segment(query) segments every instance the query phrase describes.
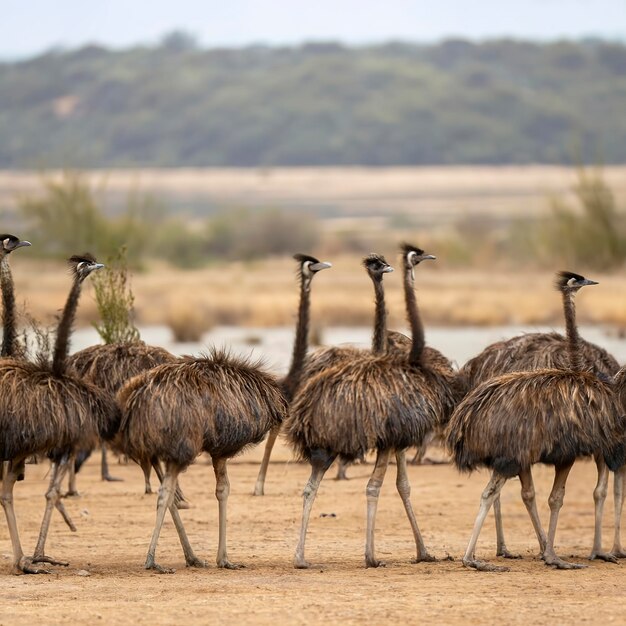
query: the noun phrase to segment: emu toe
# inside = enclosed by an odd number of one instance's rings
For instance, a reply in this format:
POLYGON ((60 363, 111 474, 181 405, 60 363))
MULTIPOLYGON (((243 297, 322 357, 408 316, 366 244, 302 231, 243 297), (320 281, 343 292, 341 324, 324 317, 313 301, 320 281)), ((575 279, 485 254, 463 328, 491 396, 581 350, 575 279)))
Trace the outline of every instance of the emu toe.
POLYGON ((568 570, 577 569, 583 569, 588 567, 587 565, 575 563, 571 563, 564 560, 557 556, 548 555, 544 555, 544 561, 546 565, 552 567, 556 569, 568 570))
POLYGON ((593 551, 588 558, 591 560, 599 560, 612 563, 617 564, 619 563, 618 559, 613 553, 599 552, 593 551))
POLYGON ((18 562, 15 567, 17 573, 32 574, 51 574, 51 571, 43 568, 38 568, 33 566, 33 560, 28 557, 22 556, 18 562))
POLYGON ((64 561, 60 561, 53 558, 44 554, 39 555, 37 554, 30 559, 31 563, 46 563, 57 566, 61 566, 65 567, 69 566, 69 562, 64 561))
POLYGON ((488 572, 505 572, 510 571, 510 568, 505 566, 499 566, 495 565, 482 561, 474 559, 469 559, 463 558, 463 565, 477 570, 477 571, 488 572))

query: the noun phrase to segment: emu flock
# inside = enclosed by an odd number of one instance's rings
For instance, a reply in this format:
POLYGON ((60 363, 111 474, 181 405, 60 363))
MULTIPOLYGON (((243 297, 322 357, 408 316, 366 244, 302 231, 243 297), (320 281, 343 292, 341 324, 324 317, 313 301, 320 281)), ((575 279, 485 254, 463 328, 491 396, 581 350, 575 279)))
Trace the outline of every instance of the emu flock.
MULTIPOLYGON (((228 459, 269 435, 253 495, 263 496, 272 448, 281 430, 298 458, 311 464, 311 475, 304 489, 301 528, 294 559, 295 568, 309 568, 304 554, 308 522, 321 480, 336 459, 344 476, 348 464, 375 452, 375 462, 367 487, 365 567, 380 567, 375 548, 375 523, 379 494, 391 456, 395 457, 397 489, 414 536, 417 562, 435 560, 426 549, 411 502, 406 457, 407 448, 422 448, 434 434, 442 437, 459 471, 488 467, 491 472, 462 564, 483 571, 506 570, 475 558, 475 546, 488 511, 494 506, 497 534, 497 555, 511 558, 502 531, 500 492, 508 478, 519 477, 522 499, 531 519, 544 564, 560 569, 577 569, 585 566, 565 561, 555 554, 554 539, 568 475, 576 459, 593 456, 599 475, 594 493, 595 529, 590 558, 615 562, 626 555, 621 545, 620 526, 626 468, 626 371, 603 349, 580 338, 576 325, 574 299, 580 288, 597 283, 572 272, 559 272, 555 284, 562 297, 566 334, 533 333, 492 344, 457 370, 443 354, 427 346, 414 289, 415 271, 422 262, 436 258, 411 244, 401 245, 401 268, 410 337, 387 330, 383 276, 394 270, 381 255, 369 254, 362 263, 373 285, 375 304, 371 350, 340 346, 308 351, 311 287, 315 275, 332 264, 297 253, 300 298, 291 366, 280 381, 256 364, 215 349, 197 357, 176 357, 163 349, 140 342, 94 346, 69 356, 70 336, 84 279, 103 266, 87 253, 70 257, 71 288, 58 325, 52 357, 28 360, 17 338, 14 287, 8 260, 14 250, 32 245, 9 233, 0 235, 0 278, 3 334, 0 359, 0 452, 2 463, 1 499, 12 544, 16 573, 50 573, 38 564, 68 565, 45 554, 45 543, 54 509, 74 528, 61 498, 62 481, 70 473, 70 491, 76 491, 74 472, 93 449, 105 445, 142 466, 148 493, 152 468, 160 481, 156 519, 144 567, 162 572, 174 571, 156 563, 156 548, 166 514, 171 514, 188 567, 206 567, 207 563, 195 555, 178 510, 186 505, 177 478, 203 451, 210 455, 214 470, 219 511, 218 567, 236 569, 227 554, 228 459), (48 457, 53 464, 40 533, 33 556, 25 555, 20 542, 13 500, 14 482, 24 479, 26 461, 32 457, 48 457), (555 466, 554 484, 549 497, 550 519, 546 533, 537 511, 531 468, 536 462, 555 466), (612 550, 602 551, 601 524, 610 471, 615 473, 615 535, 612 550)), ((104 465, 103 478, 111 479, 104 465)))

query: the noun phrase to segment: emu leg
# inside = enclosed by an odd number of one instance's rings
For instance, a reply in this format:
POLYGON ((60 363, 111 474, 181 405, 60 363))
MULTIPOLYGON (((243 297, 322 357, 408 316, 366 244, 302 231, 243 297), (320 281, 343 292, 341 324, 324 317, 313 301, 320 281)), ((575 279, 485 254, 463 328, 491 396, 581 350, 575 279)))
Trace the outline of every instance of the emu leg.
POLYGON ((205 560, 201 559, 196 556, 190 543, 183 525, 178 508, 176 506, 173 502, 169 507, 170 514, 174 522, 175 527, 178 534, 185 558, 186 565, 190 567, 206 568, 208 564, 205 560))
POLYGON ((396 451, 396 488, 401 498, 412 529, 416 546, 416 558, 414 562, 429 561, 436 561, 436 558, 429 554, 424 544, 410 500, 411 489, 408 477, 407 469, 406 454, 405 450, 396 451))
POLYGON ((597 455, 595 459, 598 474, 596 486, 593 493, 595 517, 593 547, 589 559, 591 560, 598 559, 614 563, 618 563, 617 559, 613 554, 602 551, 602 529, 603 509, 607 494, 608 489, 609 471, 602 455, 597 455))
POLYGON ((366 567, 374 567, 385 566, 385 563, 376 559, 375 554, 375 520, 379 495, 389 462, 390 450, 378 450, 374 469, 366 487, 367 505, 367 523, 365 557, 365 563, 366 567))
POLYGON ((155 554, 158 541, 166 512, 173 503, 177 477, 180 470, 177 466, 168 464, 159 492, 157 507, 157 511, 156 520, 145 564, 145 569, 153 569, 160 573, 174 573, 174 569, 162 567, 155 562, 155 554))
MULTIPOLYGON (((178 510, 179 509, 189 509, 190 507, 189 503, 187 502, 178 482, 177 482, 175 491, 174 502, 178 510)), ((154 459, 150 462, 153 469, 154 469, 158 479, 162 483, 164 474, 160 464, 158 460, 154 459)), ((145 469, 144 474, 145 476, 145 469)), ((149 469, 148 472, 149 475, 149 469)))
POLYGON ((626 552, 622 549, 621 540, 621 519, 624 500, 624 481, 626 474, 626 466, 623 466, 614 473, 614 513, 615 517, 614 522, 614 542, 610 553, 617 558, 626 558, 626 552))
POLYGON ((566 480, 573 464, 563 466, 559 466, 555 467, 555 476, 552 490, 549 498, 550 516, 550 520, 547 545, 543 557, 546 565, 554 567, 558 569, 580 569, 586 567, 585 565, 567 562, 558 557, 554 550, 554 543, 559 513, 562 506, 564 497, 566 480))
POLYGON ((47 574, 52 573, 48 570, 34 567, 31 559, 25 556, 22 549, 13 505, 13 488, 19 474, 23 469, 23 462, 13 465, 13 463, 3 463, 3 469, 2 490, 0 496, 0 503, 4 511, 6 518, 13 549, 14 562, 13 562, 15 573, 40 574, 47 574))
POLYGON ((227 502, 230 490, 230 485, 227 472, 227 460, 223 458, 218 458, 212 457, 212 461, 216 480, 216 487, 215 494, 218 501, 219 513, 219 537, 217 558, 216 560, 218 568, 235 569, 239 569, 243 567, 242 565, 230 563, 227 554, 226 540, 227 518, 227 502))
POLYGON ((481 502, 478 514, 476 518, 472 534, 463 559, 464 566, 474 568, 480 571, 500 572, 509 570, 509 567, 496 566, 480 561, 475 558, 475 551, 477 540, 487 515, 495 499, 499 494, 507 478, 493 472, 489 482, 486 487, 481 496, 481 502))
POLYGON ((109 467, 108 462, 106 445, 103 443, 101 446, 101 480, 109 482, 119 482, 123 481, 123 479, 112 476, 109 471, 109 467))
POLYGON ((348 480, 347 473, 346 475, 346 470, 348 466, 348 463, 340 459, 338 462, 337 473, 335 479, 336 480, 348 480))
POLYGON ((521 486, 521 496, 528 512, 539 543, 540 550, 540 554, 543 555, 547 544, 547 538, 543 528, 537 511, 534 484, 530 467, 521 471, 519 475, 521 486))
POLYGON ((253 493, 254 496, 260 496, 264 495, 264 485, 272 451, 278 435, 280 431, 280 424, 271 429, 267 439, 263 457, 253 493))
POLYGON ((140 464, 144 477, 145 485, 144 494, 152 494, 153 492, 151 487, 150 478, 151 470, 153 463, 146 461, 142 461, 140 464))
POLYGON ((80 494, 77 489, 76 482, 75 454, 72 454, 68 469, 68 491, 64 495, 64 497, 80 497, 80 494))
POLYGON ((305 549, 306 535, 312 507, 321 481, 324 475, 334 460, 336 455, 329 454, 319 450, 314 450, 310 460, 312 468, 311 474, 303 493, 303 510, 299 540, 296 549, 294 560, 294 567, 298 569, 308 569, 310 565, 305 558, 305 549))
MULTIPOLYGON (((73 457, 67 454, 62 457, 60 461, 53 463, 52 474, 46 496, 46 506, 40 529, 40 532, 32 560, 33 563, 40 563, 44 562, 54 565, 68 566, 69 562, 59 561, 45 555, 45 545, 50 524, 53 508, 60 506, 62 507, 61 513, 68 522, 68 518, 63 506, 60 501, 60 495, 61 485, 68 470, 68 465, 73 462, 73 457)), ((70 529, 75 532, 76 528, 71 524, 70 529)))
POLYGON ((517 559, 521 558, 521 554, 514 554, 510 552, 506 546, 505 541, 503 528, 501 508, 500 493, 498 493, 493 503, 496 531, 497 543, 496 552, 496 556, 513 559, 517 559))

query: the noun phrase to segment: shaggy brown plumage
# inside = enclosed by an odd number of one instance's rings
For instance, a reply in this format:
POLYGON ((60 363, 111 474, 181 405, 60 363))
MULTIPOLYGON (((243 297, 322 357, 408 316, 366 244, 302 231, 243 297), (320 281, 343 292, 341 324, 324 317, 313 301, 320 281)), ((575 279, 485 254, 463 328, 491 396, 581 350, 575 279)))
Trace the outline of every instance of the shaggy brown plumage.
POLYGON ((160 347, 146 345, 142 340, 137 342, 118 344, 101 344, 88 347, 70 356, 68 360, 68 370, 80 377, 114 394, 131 378, 158 365, 175 361, 176 357, 166 350, 160 347))
POLYGON ((359 355, 358 359, 324 370, 307 382, 294 401, 285 429, 288 440, 301 458, 310 460, 312 451, 318 448, 329 450, 346 461, 360 459, 368 452, 378 449, 400 449, 420 445, 427 434, 452 414, 456 400, 453 390, 454 376, 407 363, 406 356, 391 355, 376 358, 359 355))
POLYGON ((86 440, 111 437, 116 431, 120 422, 120 413, 113 396, 93 385, 72 376, 57 376, 40 365, 19 360, 5 359, 0 362, 0 393, 2 400, 0 404, 0 457, 4 460, 17 459, 31 455, 45 453, 55 455, 56 451, 74 447, 80 442, 86 440))
MULTIPOLYGON (((499 375, 516 371, 530 371, 547 368, 563 369, 568 367, 567 338, 559 333, 529 333, 491 344, 478 355, 466 362, 460 370, 460 378, 468 391, 482 382, 499 375)), ((619 363, 603 348, 581 338, 580 351, 584 366, 595 374, 613 377, 619 369, 619 363)))
POLYGON ((183 468, 189 465, 201 452, 207 452, 213 457, 232 457, 250 445, 258 443, 271 427, 282 422, 286 411, 286 403, 274 377, 247 361, 233 357, 222 351, 214 351, 203 358, 183 357, 177 362, 156 367, 133 378, 119 391, 118 399, 123 411, 120 446, 129 457, 137 461, 155 457, 183 468))
POLYGON ((505 477, 515 476, 523 469, 537 462, 559 465, 573 463, 576 458, 600 452, 611 470, 615 470, 624 463, 624 422, 610 384, 589 373, 547 369, 530 372, 518 372, 495 377, 480 385, 459 404, 447 428, 446 437, 457 467, 466 472, 481 466, 489 467, 505 477))

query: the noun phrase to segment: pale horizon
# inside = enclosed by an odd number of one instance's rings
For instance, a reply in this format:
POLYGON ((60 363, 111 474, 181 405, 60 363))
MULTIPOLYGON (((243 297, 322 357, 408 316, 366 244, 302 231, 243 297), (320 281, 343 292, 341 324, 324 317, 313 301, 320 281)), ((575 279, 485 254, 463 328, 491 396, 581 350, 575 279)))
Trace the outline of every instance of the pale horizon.
POLYGON ((626 8, 622 0, 598 0, 592 4, 584 0, 512 0, 504 4, 495 0, 483 0, 473 3, 470 11, 465 0, 445 0, 426 6, 413 0, 392 0, 384 5, 372 0, 319 0, 314 6, 304 0, 233 0, 228 4, 195 0, 181 0, 174 4, 163 0, 125 2, 121 0, 109 0, 96 5, 75 0, 60 0, 55 3, 37 1, 25 3, 14 0, 5 0, 3 18, 0 22, 0 58, 5 60, 29 58, 54 48, 73 49, 93 44, 115 49, 157 44, 166 34, 182 30, 194 36, 202 47, 241 47, 258 44, 271 46, 296 45, 308 42, 333 41, 349 46, 375 45, 395 41, 419 44, 431 44, 445 39, 458 38, 480 41, 505 38, 540 42, 594 38, 619 42, 626 42, 626 8))

